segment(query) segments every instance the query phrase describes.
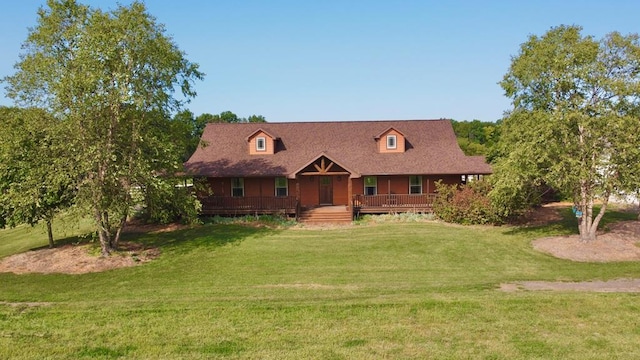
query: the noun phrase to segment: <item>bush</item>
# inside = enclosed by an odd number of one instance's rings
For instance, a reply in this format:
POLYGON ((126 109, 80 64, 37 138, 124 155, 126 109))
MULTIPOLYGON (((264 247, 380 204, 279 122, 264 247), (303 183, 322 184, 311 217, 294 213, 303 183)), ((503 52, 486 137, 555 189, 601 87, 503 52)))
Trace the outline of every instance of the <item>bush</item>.
POLYGON ((185 224, 191 224, 199 222, 198 217, 201 205, 192 190, 188 187, 184 187, 177 186, 177 182, 169 179, 158 181, 144 190, 144 207, 142 217, 146 222, 167 224, 165 223, 179 222, 185 224))
POLYGON ((434 214, 443 221, 464 224, 496 224, 501 222, 494 208, 488 195, 491 189, 490 183, 483 181, 475 181, 465 185, 447 185, 440 182, 436 182, 436 188, 439 195, 434 202, 433 206, 434 214))

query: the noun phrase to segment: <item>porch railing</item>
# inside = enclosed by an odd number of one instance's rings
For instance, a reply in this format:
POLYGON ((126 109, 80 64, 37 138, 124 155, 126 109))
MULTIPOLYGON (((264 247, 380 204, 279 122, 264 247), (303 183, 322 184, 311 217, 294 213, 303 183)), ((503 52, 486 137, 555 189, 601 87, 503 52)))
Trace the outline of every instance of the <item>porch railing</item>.
POLYGON ((202 206, 202 213, 207 214, 217 214, 252 213, 272 213, 277 212, 296 213, 297 202, 295 196, 285 196, 281 197, 271 196, 250 196, 242 197, 220 196, 210 196, 200 199, 202 206))
POLYGON ((378 195, 353 195, 353 205, 355 209, 363 210, 375 208, 383 211, 387 209, 399 211, 407 211, 412 209, 421 210, 430 210, 437 195, 435 194, 380 194, 378 195))

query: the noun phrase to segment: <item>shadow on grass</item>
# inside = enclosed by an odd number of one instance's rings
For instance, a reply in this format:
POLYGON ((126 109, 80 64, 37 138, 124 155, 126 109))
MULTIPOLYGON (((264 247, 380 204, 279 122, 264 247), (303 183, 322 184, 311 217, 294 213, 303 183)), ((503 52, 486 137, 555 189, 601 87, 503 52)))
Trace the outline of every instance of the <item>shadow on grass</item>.
MULTIPOLYGON (((98 240, 93 241, 92 232, 82 235, 69 236, 64 238, 54 239, 54 248, 58 248, 63 247, 67 245, 78 245, 85 244, 98 243, 98 240)), ((32 251, 47 249, 50 248, 48 244, 47 244, 29 249, 32 251)))
MULTIPOLYGON (((218 247, 230 244, 237 244, 248 238, 256 236, 264 236, 277 233, 282 230, 265 227, 231 224, 219 224, 215 225, 209 224, 197 226, 191 228, 165 232, 133 233, 124 233, 121 238, 120 242, 132 242, 142 244, 146 248, 158 248, 162 250, 169 250, 173 253, 187 253, 199 248, 214 247, 218 247)), ((99 248, 99 241, 90 233, 78 236, 72 236, 55 240, 55 247, 58 248, 69 245, 91 244, 99 248)), ((31 250, 47 249, 49 245, 45 245, 33 248, 31 250)))
POLYGON ((228 225, 205 225, 197 226, 192 228, 159 233, 127 234, 123 235, 122 241, 130 241, 140 243, 149 248, 159 248, 162 250, 169 250, 173 253, 187 253, 197 249, 212 247, 218 247, 230 244, 238 244, 245 239, 258 236, 264 236, 277 233, 282 230, 265 227, 260 227, 244 225, 228 225))
MULTIPOLYGON (((520 226, 512 228, 503 233, 507 235, 522 235, 542 237, 546 236, 565 235, 569 235, 578 234, 578 221, 571 209, 567 207, 559 209, 559 213, 562 217, 562 219, 548 224, 536 226, 520 226)), ((608 209, 605 213, 598 226, 598 230, 607 230, 607 226, 614 223, 622 221, 637 220, 637 214, 633 212, 614 210, 608 209)), ((594 206, 594 214, 598 214, 600 207, 598 206, 594 206)))

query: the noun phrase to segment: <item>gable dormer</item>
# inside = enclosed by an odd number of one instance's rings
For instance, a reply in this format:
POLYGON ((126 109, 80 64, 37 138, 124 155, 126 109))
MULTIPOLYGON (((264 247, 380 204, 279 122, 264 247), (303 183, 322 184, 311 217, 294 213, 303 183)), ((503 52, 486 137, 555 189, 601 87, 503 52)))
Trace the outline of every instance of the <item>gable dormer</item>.
POLYGON ((259 128, 246 138, 249 148, 249 155, 270 155, 274 154, 275 150, 275 144, 278 138, 259 128))
POLYGON ((405 153, 405 137, 403 133, 392 127, 386 130, 374 138, 377 142, 378 148, 379 153, 405 153))

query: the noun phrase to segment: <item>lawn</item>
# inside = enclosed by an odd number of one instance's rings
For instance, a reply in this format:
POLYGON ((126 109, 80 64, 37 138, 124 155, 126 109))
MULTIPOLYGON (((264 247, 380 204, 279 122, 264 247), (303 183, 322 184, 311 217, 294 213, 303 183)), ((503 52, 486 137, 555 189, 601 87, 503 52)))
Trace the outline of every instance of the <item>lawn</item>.
MULTIPOLYGON (((128 239, 160 247, 162 255, 153 262, 136 267, 83 275, 26 275, 0 274, 0 358, 25 359, 373 359, 477 358, 484 359, 545 358, 581 359, 640 358, 640 323, 638 295, 627 293, 547 292, 500 292, 499 283, 526 280, 560 280, 565 281, 640 277, 638 263, 573 263, 533 251, 529 242, 536 237, 571 231, 566 222, 534 229, 453 226, 436 223, 391 223, 327 229, 275 229, 238 225, 208 225, 169 233, 137 235, 128 239)), ((16 249, 16 234, 1 230, 0 249, 16 249)), ((613 212, 611 219, 624 217, 613 212)))

